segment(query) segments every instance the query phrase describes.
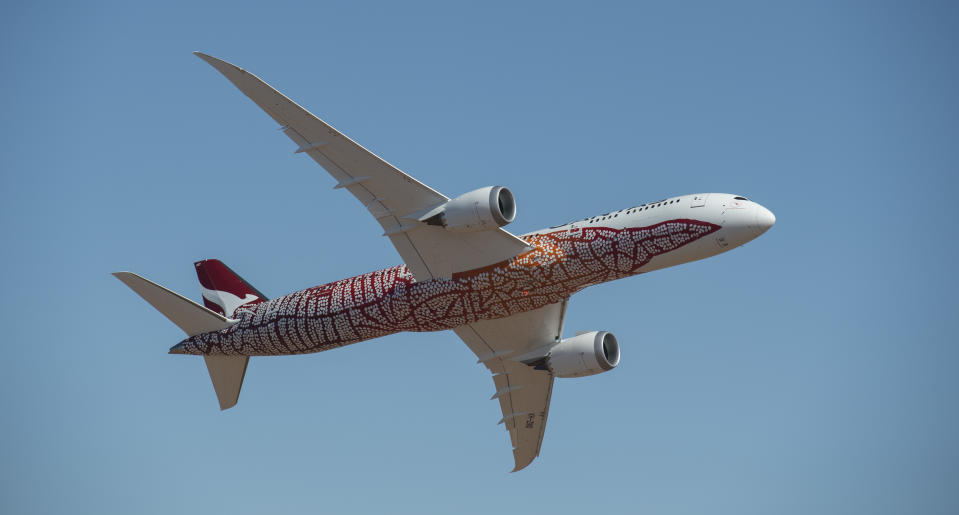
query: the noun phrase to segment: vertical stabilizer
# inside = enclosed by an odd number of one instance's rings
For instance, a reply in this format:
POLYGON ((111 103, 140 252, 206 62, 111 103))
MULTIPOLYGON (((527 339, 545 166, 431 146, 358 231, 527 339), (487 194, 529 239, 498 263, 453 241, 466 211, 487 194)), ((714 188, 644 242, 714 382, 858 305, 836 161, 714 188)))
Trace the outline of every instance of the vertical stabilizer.
MULTIPOLYGON (((217 259, 208 259, 195 262, 196 273, 200 284, 205 306, 215 312, 231 317, 243 308, 252 306, 267 300, 265 296, 227 266, 217 259)), ((249 359, 247 356, 206 355, 204 359, 222 411, 237 404, 249 359)))
POLYGON ((263 294, 234 272, 227 266, 217 259, 209 259, 195 262, 196 271, 200 283, 205 307, 231 318, 238 309, 243 306, 248 307, 268 300, 263 294))

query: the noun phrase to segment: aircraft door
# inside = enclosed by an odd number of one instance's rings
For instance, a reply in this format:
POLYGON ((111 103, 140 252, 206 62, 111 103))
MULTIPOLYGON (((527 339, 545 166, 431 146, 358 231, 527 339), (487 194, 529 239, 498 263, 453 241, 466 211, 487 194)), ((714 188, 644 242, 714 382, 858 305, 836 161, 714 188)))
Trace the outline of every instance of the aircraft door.
POLYGON ((692 201, 691 199, 690 207, 694 208, 699 207, 703 207, 709 195, 710 194, 701 194, 693 196, 692 201))

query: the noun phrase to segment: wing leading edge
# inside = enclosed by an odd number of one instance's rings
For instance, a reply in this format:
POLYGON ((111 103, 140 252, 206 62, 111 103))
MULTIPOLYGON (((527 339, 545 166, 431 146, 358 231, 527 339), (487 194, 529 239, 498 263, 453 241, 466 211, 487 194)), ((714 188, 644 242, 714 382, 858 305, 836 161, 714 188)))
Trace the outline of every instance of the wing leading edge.
POLYGON ((379 223, 417 280, 448 277, 455 273, 482 267, 511 258, 529 249, 524 241, 502 229, 463 233, 455 233, 440 227, 423 224, 409 216, 444 204, 449 198, 404 173, 350 139, 249 72, 227 62, 199 52, 193 53, 215 68, 278 123, 285 134, 298 145, 296 153, 306 153, 326 170, 338 182, 334 188, 345 188, 356 197, 379 223))

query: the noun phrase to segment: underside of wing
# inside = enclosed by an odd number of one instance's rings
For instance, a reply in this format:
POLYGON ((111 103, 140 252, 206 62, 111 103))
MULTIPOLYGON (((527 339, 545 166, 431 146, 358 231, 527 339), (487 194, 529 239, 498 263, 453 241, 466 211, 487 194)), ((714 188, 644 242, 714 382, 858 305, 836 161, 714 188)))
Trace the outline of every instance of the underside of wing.
POLYGON ((514 458, 514 472, 525 468, 539 455, 545 431, 554 377, 549 371, 537 370, 522 363, 507 363, 505 373, 493 375, 494 382, 503 415, 501 422, 505 424, 510 434, 514 458))
POLYGON ((510 433, 515 465, 514 472, 526 467, 539 455, 548 415, 554 377, 551 371, 525 363, 523 358, 537 353, 558 341, 561 335, 566 306, 566 301, 535 310, 500 319, 479 322, 457 328, 454 331, 492 372, 496 390, 492 398, 498 399, 503 415, 501 421, 510 433))
POLYGON ((354 195, 379 223, 417 280, 448 277, 455 273, 482 267, 508 259, 528 249, 526 243, 501 228, 467 233, 458 233, 420 222, 414 215, 443 205, 449 198, 404 173, 350 139, 279 92, 254 75, 239 67, 205 54, 194 53, 220 72, 278 123, 285 134, 298 145, 296 153, 306 153, 326 170, 337 182, 335 189, 344 188, 354 195))

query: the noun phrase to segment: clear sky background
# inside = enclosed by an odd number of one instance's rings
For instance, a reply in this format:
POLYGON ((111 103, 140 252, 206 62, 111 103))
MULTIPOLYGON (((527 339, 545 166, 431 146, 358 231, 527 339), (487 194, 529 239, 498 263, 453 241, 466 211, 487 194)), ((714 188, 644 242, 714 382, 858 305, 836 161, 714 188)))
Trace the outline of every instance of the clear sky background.
POLYGON ((955 2, 635 3, 200 3, 7 2, 0 15, 0 317, 4 330, 0 368, 0 513, 504 513, 954 514, 959 512, 959 367, 956 201, 959 146, 959 8, 955 2), (453 333, 400 334, 315 355, 252 359, 238 407, 220 413, 202 359, 165 354, 183 333, 108 273, 128 269, 199 300, 192 261, 219 257, 270 297, 399 263, 399 257, 367 211, 280 133, 273 122, 211 67, 190 54, 196 49, 244 66, 401 169, 450 197, 491 183, 510 186, 520 212, 510 230, 519 233, 674 195, 716 191, 745 195, 772 209, 779 221, 770 232, 746 246, 715 258, 591 288, 572 299, 565 330, 612 330, 623 345, 622 365, 605 375, 557 381, 541 457, 516 475, 488 373, 453 333))

